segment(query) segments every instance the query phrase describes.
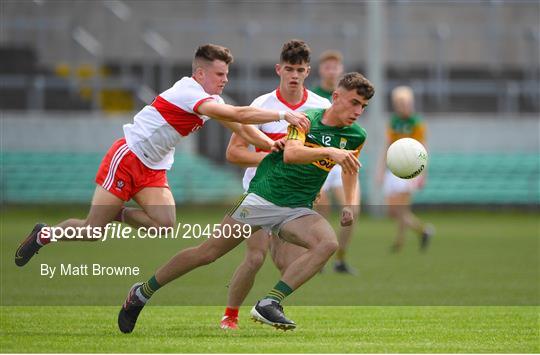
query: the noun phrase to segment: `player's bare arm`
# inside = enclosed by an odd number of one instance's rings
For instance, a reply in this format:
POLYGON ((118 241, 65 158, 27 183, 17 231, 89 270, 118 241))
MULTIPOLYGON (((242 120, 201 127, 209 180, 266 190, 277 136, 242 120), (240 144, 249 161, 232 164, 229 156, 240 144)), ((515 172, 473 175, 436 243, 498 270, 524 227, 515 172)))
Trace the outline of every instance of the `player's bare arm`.
POLYGON ((340 222, 342 226, 349 226, 353 223, 355 214, 357 214, 357 207, 355 207, 359 205, 359 193, 358 172, 346 174, 342 171, 341 178, 342 176, 343 188, 345 198, 340 222))
POLYGON ((256 167, 268 153, 264 152, 257 152, 249 149, 249 143, 239 135, 234 132, 231 136, 227 149, 226 155, 227 160, 232 163, 244 167, 256 167))
POLYGON ((278 111, 270 110, 249 106, 235 106, 219 103, 213 100, 209 100, 202 103, 198 108, 199 113, 221 121, 234 122, 245 124, 251 124, 264 123, 276 121, 283 119, 292 125, 296 126, 305 131, 309 131, 310 123, 303 112, 302 113, 291 111, 278 111))
POLYGON ((288 139, 285 144, 284 155, 284 162, 290 164, 306 164, 328 158, 333 160, 338 164, 342 166, 344 171, 349 174, 357 173, 357 172, 361 165, 356 156, 358 151, 354 151, 334 148, 332 147, 322 147, 318 148, 306 147, 302 140, 288 139))
POLYGON ((272 150, 275 144, 273 140, 256 128, 254 126, 241 124, 237 122, 219 121, 222 125, 230 129, 249 144, 251 144, 260 149, 265 150, 272 150))

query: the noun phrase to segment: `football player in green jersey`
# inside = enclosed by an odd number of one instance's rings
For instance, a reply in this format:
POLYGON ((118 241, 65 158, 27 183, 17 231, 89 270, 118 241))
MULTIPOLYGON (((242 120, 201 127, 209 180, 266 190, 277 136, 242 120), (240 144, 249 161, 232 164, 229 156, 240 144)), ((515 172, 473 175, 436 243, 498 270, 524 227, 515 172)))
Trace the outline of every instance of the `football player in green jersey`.
MULTIPOLYGON (((261 229, 249 237, 244 244, 246 249, 244 260, 237 267, 229 283, 227 299, 227 306, 220 322, 220 328, 227 330, 233 330, 238 329, 240 307, 253 286, 257 273, 264 263, 268 251, 280 272, 284 272, 289 263, 305 251, 305 249, 272 236, 267 230, 261 229)), ((310 72, 311 50, 305 41, 297 39, 292 39, 284 43, 279 58, 279 62, 276 66, 276 74, 280 77, 278 89, 255 98, 251 105, 262 108, 278 110, 290 110, 301 112, 315 108, 327 108, 331 105, 330 101, 315 94, 305 88, 304 83, 310 72)), ((265 152, 253 147, 239 135, 233 134, 228 145, 226 155, 229 162, 246 168, 243 179, 243 186, 246 193, 252 179, 255 175, 257 167, 270 151, 265 152)), ((255 126, 276 141, 286 137, 289 123, 285 121, 276 121, 255 126)), ((332 169, 331 175, 339 165, 332 169)), ((341 172, 338 177, 341 181, 341 172)), ((351 228, 351 226, 341 228, 351 228)))
POLYGON ((320 84, 311 90, 318 95, 331 101, 333 92, 336 88, 339 80, 343 73, 343 56, 339 51, 333 50, 327 50, 322 53, 319 58, 319 67, 318 72, 320 79, 320 84))
MULTIPOLYGON (((390 216, 397 222, 397 233, 395 241, 391 248, 392 252, 399 252, 403 247, 407 230, 411 229, 418 234, 420 242, 420 250, 425 251, 435 231, 432 224, 423 222, 413 212, 411 208, 413 194, 424 186, 426 177, 425 173, 413 179, 401 179, 393 175, 389 170, 385 169, 386 155, 386 148, 379 159, 377 180, 383 187, 390 216)), ((411 88, 407 86, 398 86, 391 91, 392 104, 395 112, 392 116, 387 127, 387 149, 392 143, 402 138, 413 138, 426 146, 426 125, 419 115, 414 112, 414 94, 411 88)))
MULTIPOLYGON (((332 93, 336 89, 339 79, 342 75, 344 70, 343 65, 343 57, 340 51, 333 50, 326 50, 320 55, 318 72, 320 79, 319 86, 313 87, 313 92, 332 101, 332 93)), ((321 190, 320 194, 316 207, 317 211, 327 218, 330 216, 332 209, 332 200, 336 201, 341 208, 344 204, 345 200, 342 182, 342 174, 340 166, 331 170, 321 190)), ((354 224, 349 226, 341 226, 338 236, 339 247, 336 253, 334 265, 334 272, 355 275, 357 271, 346 262, 346 253, 354 231, 354 224)), ((360 190, 355 204, 359 206, 360 200, 360 190)))
POLYGON ((366 131, 354 122, 363 112, 374 92, 372 84, 361 74, 354 72, 343 75, 333 96, 333 105, 327 109, 308 110, 306 114, 312 125, 307 133, 290 126, 283 151, 271 153, 263 159, 246 195, 224 218, 219 229, 207 240, 198 246, 182 250, 161 267, 147 282, 133 284, 118 316, 118 324, 121 331, 127 334, 133 330, 140 312, 150 297, 161 287, 200 266, 211 263, 231 250, 242 242, 244 238, 222 237, 241 226, 250 225, 253 232, 262 228, 269 230, 287 242, 304 247, 306 251, 289 265, 279 281, 252 309, 251 314, 254 319, 280 329, 294 329, 297 325, 285 316, 280 302, 315 275, 339 247, 334 230, 326 220, 311 208, 315 199, 331 168, 337 164, 342 166, 346 178, 344 182, 346 201, 341 220, 342 225, 352 224, 354 217, 352 207, 358 186, 359 153, 366 138, 366 131))

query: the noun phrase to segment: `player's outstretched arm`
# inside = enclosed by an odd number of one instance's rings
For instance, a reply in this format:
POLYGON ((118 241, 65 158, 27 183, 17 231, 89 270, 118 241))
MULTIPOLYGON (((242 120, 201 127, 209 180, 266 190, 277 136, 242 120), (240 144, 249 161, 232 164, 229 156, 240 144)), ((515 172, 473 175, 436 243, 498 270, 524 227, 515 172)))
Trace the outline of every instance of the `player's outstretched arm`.
POLYGON ((209 100, 202 103, 198 108, 199 113, 221 121, 232 122, 237 122, 243 124, 251 124, 264 123, 282 120, 283 119, 289 123, 300 128, 305 131, 309 131, 310 123, 304 113, 289 111, 275 111, 249 106, 235 106, 219 103, 214 100, 209 100))
POLYGON ((253 145, 260 149, 267 151, 272 150, 276 143, 270 138, 258 129, 251 125, 245 125, 235 122, 219 121, 221 124, 230 129, 249 144, 253 145))
POLYGON ((268 154, 265 152, 257 152, 249 149, 249 143, 239 135, 234 132, 231 137, 227 148, 226 155, 227 160, 231 163, 244 167, 253 167, 258 166, 261 161, 268 154))
POLYGON ((324 159, 333 159, 337 164, 341 165, 344 171, 351 174, 357 172, 361 165, 356 156, 357 151, 346 150, 329 147, 312 148, 304 146, 304 142, 300 140, 296 140, 289 137, 285 145, 284 154, 284 162, 288 164, 307 164, 324 159))

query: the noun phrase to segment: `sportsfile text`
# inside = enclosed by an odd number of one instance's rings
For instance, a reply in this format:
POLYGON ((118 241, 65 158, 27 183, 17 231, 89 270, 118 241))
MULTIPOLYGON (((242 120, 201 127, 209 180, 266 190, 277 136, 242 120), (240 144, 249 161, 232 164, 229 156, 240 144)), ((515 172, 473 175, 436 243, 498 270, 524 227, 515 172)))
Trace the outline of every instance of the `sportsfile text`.
POLYGON ((47 226, 42 229, 41 234, 41 238, 49 238, 54 242, 64 239, 72 240, 75 239, 94 239, 104 241, 111 239, 176 239, 223 238, 249 238, 251 235, 251 226, 246 224, 238 224, 226 226, 222 229, 220 224, 185 224, 179 223, 174 227, 145 227, 135 228, 113 223, 109 223, 103 227, 91 227, 93 226, 60 228, 47 226))

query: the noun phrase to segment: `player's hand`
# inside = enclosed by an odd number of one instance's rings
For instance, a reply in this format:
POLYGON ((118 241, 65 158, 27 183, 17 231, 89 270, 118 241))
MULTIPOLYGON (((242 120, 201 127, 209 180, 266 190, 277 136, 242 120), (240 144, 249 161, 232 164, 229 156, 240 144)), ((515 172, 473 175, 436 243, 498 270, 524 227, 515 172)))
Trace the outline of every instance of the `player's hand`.
POLYGON ((349 206, 344 206, 342 210, 341 219, 340 223, 343 227, 352 225, 352 224, 354 220, 354 209, 349 206))
POLYGON ((303 130, 304 132, 308 132, 310 128, 310 122, 306 115, 303 113, 299 112, 287 111, 284 118, 286 121, 292 125, 296 126, 303 130))
POLYGON ((329 148, 330 150, 329 158, 333 160, 338 164, 342 166, 344 173, 348 174, 352 174, 357 173, 359 168, 363 165, 359 162, 357 158, 358 150, 348 150, 333 148, 329 148))
POLYGON ((286 139, 285 137, 274 141, 274 142, 271 148, 272 153, 273 152, 276 152, 284 150, 286 141, 286 139))

